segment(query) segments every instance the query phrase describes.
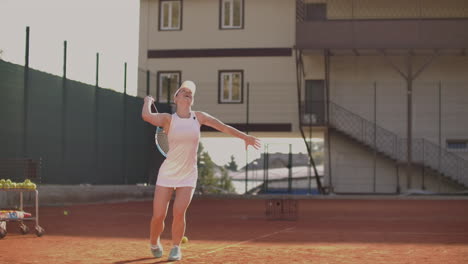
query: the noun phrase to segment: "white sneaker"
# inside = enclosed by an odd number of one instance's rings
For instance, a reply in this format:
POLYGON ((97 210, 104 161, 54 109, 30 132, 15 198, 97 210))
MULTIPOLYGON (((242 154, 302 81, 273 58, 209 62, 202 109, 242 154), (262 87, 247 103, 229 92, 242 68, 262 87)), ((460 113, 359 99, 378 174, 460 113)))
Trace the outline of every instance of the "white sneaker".
POLYGON ((177 261, 182 259, 182 255, 181 250, 179 246, 174 246, 171 250, 168 259, 170 261, 177 261))
POLYGON ((159 245, 155 247, 153 246, 151 246, 151 251, 152 255, 156 258, 161 258, 163 254, 163 247, 160 245, 159 245))

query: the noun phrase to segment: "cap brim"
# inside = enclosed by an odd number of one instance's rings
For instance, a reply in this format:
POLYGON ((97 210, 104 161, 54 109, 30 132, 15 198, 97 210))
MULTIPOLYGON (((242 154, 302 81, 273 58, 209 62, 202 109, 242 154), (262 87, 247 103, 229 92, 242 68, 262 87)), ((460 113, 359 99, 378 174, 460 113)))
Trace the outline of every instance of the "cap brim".
POLYGON ((192 93, 192 95, 194 95, 196 91, 196 86, 194 82, 190 81, 184 81, 174 94, 175 97, 181 89, 184 88, 189 89, 192 93))

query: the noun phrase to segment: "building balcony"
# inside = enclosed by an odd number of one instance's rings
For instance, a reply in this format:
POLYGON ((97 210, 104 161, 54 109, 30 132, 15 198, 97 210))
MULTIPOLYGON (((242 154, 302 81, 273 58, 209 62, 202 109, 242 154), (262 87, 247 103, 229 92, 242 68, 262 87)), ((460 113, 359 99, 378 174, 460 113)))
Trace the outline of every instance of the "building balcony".
POLYGON ((453 19, 396 19, 352 20, 333 20, 303 21, 299 20, 296 24, 296 47, 300 49, 451 49, 458 50, 465 54, 465 49, 468 48, 468 18, 455 18, 453 19))

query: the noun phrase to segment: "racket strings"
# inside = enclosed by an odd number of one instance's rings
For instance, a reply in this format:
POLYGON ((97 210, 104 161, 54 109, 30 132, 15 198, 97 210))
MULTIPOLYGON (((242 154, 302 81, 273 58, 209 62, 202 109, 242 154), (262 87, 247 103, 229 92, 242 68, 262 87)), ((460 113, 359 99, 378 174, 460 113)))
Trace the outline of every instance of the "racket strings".
POLYGON ((169 145, 167 135, 163 130, 163 129, 158 127, 155 134, 155 141, 157 146, 159 150, 165 157, 168 152, 169 150, 169 145))
POLYGON ((157 143, 164 152, 167 153, 169 149, 169 145, 167 135, 163 132, 161 131, 156 133, 156 139, 157 143))

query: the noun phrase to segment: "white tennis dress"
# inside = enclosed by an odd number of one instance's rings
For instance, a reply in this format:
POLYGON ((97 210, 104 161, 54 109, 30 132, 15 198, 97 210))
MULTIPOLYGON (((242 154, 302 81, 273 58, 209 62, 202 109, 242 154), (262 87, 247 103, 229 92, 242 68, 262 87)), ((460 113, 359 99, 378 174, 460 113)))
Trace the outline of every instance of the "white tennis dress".
POLYGON ((200 136, 200 124, 194 112, 190 112, 190 118, 180 118, 176 113, 172 114, 170 127, 168 135, 169 150, 166 158, 160 168, 156 184, 165 187, 196 187, 198 174, 197 163, 197 154, 200 136))

